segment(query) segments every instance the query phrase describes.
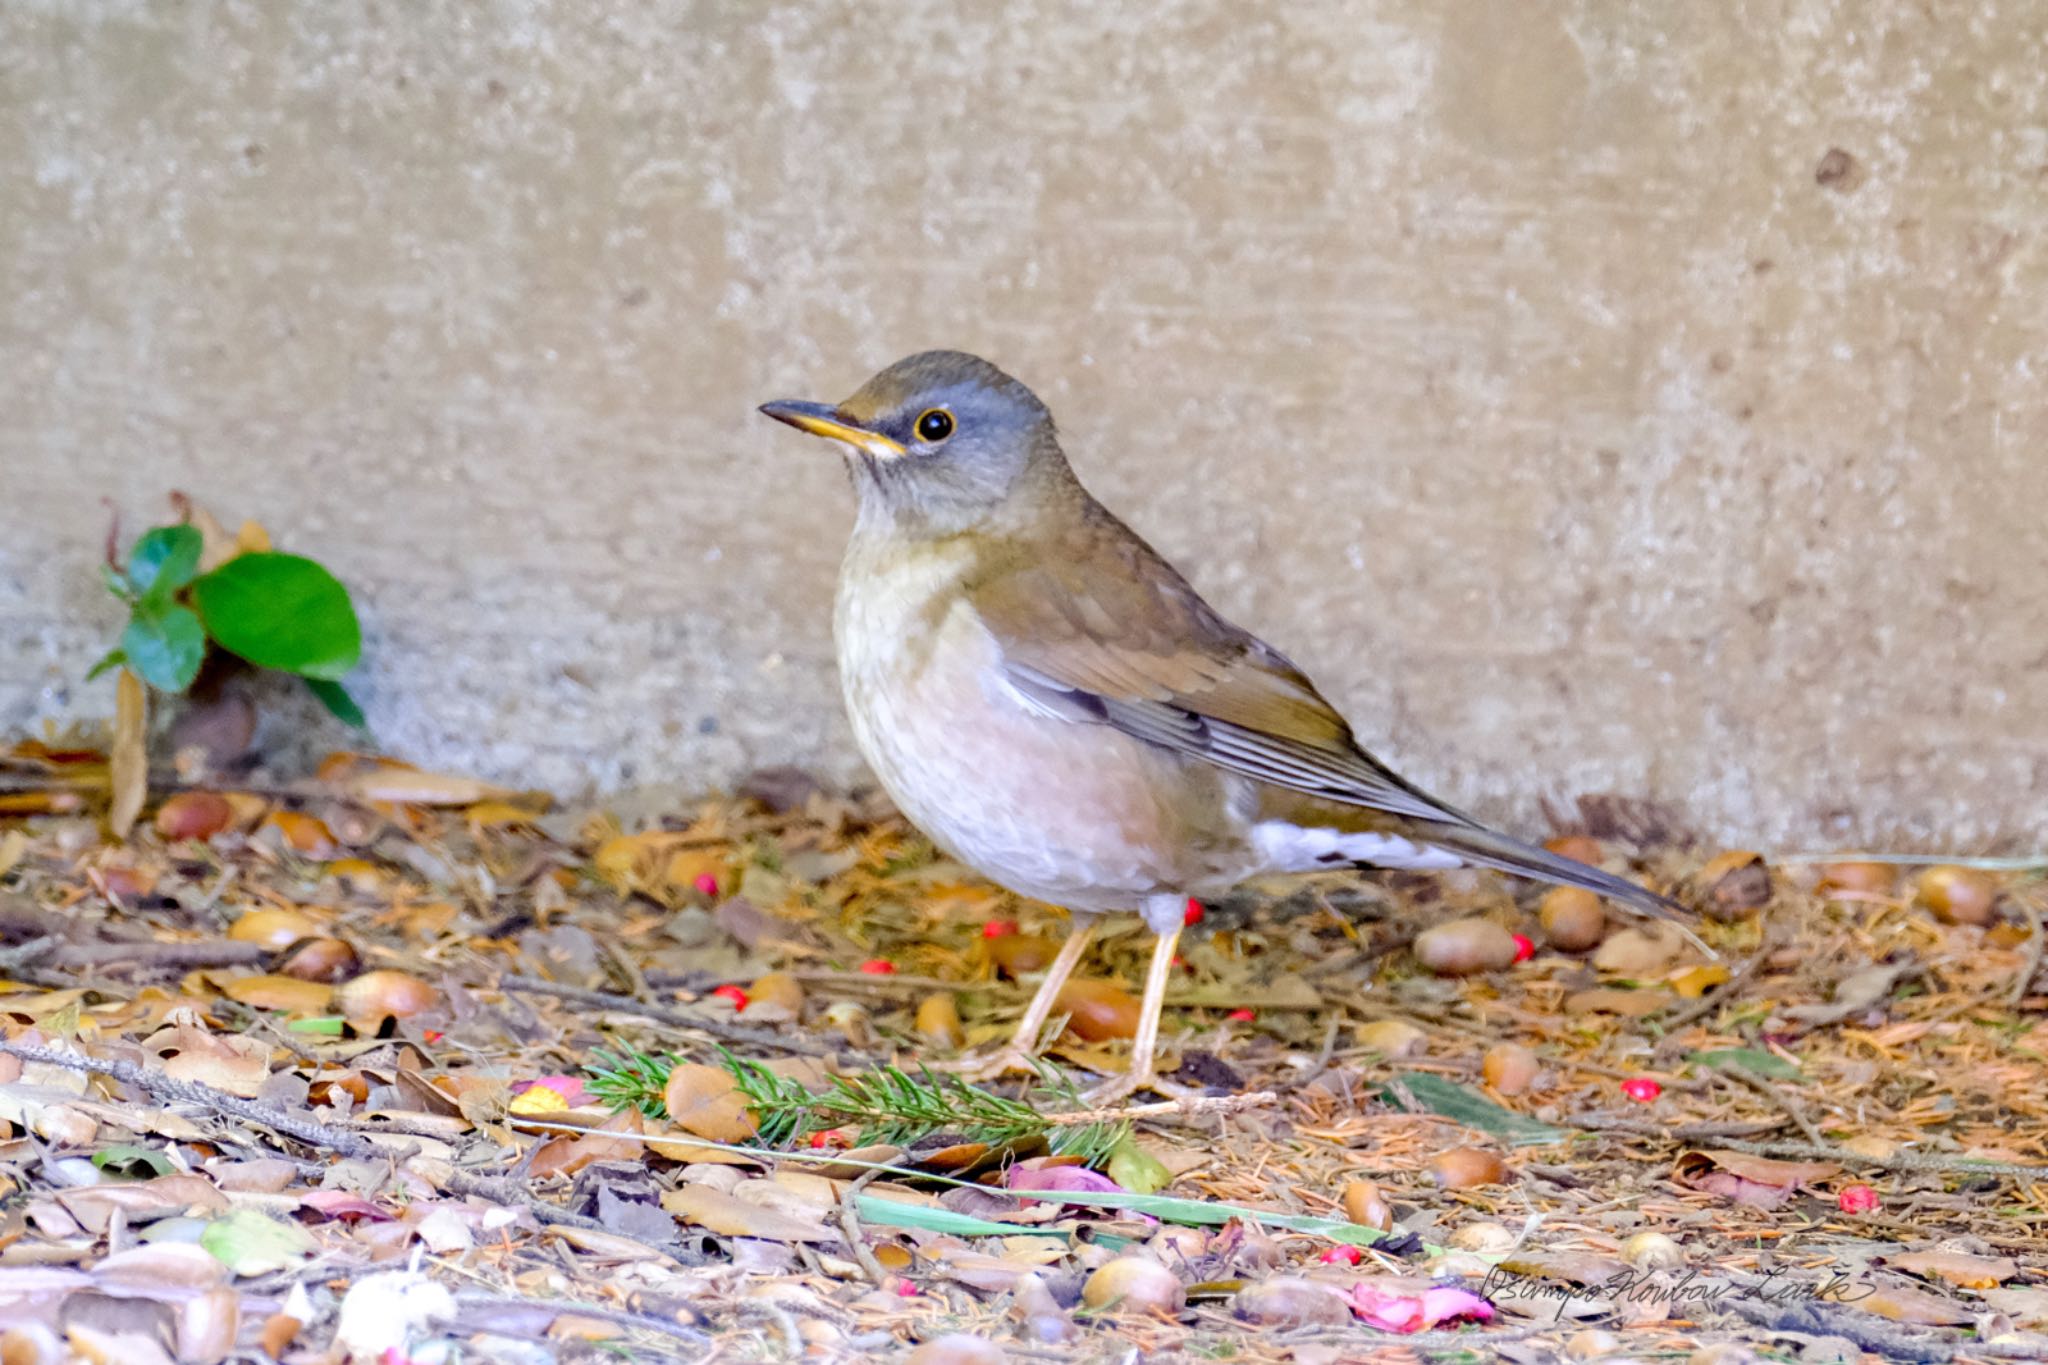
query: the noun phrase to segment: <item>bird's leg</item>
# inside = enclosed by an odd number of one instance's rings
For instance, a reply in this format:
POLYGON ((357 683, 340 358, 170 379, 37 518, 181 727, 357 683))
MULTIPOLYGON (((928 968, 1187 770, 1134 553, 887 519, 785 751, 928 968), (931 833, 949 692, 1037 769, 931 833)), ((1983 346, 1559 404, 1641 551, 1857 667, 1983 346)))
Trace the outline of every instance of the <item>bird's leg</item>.
POLYGON ((1074 928, 1051 964, 1007 1045, 1001 1051, 985 1057, 966 1059, 943 1068, 974 1079, 990 1079, 1012 1071, 1032 1072, 1040 1034, 1053 1011, 1058 994, 1077 967, 1095 931, 1095 920, 1077 918, 1074 928))
MULTIPOLYGON (((1138 1026, 1134 1037, 1130 1065, 1126 1074, 1091 1090, 1088 1097, 1092 1103, 1104 1104, 1143 1089, 1159 1089, 1167 1093, 1155 1070, 1155 1058, 1165 991, 1174 962, 1182 925, 1176 919, 1168 928, 1160 929, 1148 907, 1147 919, 1159 934, 1148 970, 1138 1026)), ((1181 913, 1180 901, 1174 903, 1175 914, 1181 913)))

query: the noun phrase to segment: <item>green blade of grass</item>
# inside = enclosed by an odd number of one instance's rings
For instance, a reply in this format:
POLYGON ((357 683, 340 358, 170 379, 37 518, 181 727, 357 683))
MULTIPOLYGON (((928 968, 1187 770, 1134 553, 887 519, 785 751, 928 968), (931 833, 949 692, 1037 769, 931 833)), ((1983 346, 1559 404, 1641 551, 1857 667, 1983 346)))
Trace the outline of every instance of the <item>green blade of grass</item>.
POLYGON ((1431 1073, 1406 1073, 1392 1077, 1380 1092, 1381 1098, 1398 1109, 1410 1110, 1401 1093, 1405 1092, 1422 1110, 1479 1130, 1517 1146, 1546 1145, 1564 1141, 1571 1135, 1565 1130, 1533 1120, 1497 1105, 1469 1088, 1431 1073))

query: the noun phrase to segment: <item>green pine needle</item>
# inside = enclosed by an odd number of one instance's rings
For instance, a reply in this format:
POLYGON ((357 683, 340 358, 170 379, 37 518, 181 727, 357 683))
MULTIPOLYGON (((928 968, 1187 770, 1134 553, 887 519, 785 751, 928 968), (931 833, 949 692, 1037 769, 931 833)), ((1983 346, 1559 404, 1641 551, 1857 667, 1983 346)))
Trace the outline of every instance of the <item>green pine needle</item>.
MULTIPOLYGON (((960 1078, 920 1067, 916 1075, 894 1066, 859 1075, 831 1077, 821 1093, 756 1061, 720 1050, 719 1061, 730 1073, 758 1123, 754 1144, 771 1148, 793 1147, 815 1133, 837 1128, 855 1128, 861 1145, 886 1144, 907 1147, 938 1133, 992 1146, 1043 1138, 1052 1152, 1099 1164, 1129 1135, 1128 1123, 1047 1125, 1044 1114, 1087 1107, 1072 1083, 1050 1067, 1041 1067, 1039 1086, 1024 1099, 1011 1099, 974 1087, 960 1078)), ((651 1118, 664 1116, 663 1093, 677 1057, 627 1050, 623 1053, 595 1052, 586 1070, 588 1091, 615 1110, 634 1108, 651 1118)))

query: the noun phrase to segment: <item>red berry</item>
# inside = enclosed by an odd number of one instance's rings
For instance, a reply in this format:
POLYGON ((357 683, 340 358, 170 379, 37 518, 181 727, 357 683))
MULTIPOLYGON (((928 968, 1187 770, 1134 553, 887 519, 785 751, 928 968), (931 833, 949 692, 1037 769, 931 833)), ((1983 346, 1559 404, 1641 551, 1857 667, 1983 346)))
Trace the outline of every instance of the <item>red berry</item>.
POLYGON ((1657 1081, 1647 1077, 1636 1077, 1624 1081, 1621 1087, 1622 1091, 1629 1099, 1641 1103, 1652 1103, 1661 1096, 1663 1086, 1657 1081))
POLYGON ((1518 963, 1529 960, 1534 955, 1535 946, 1531 938, 1523 934, 1515 933, 1512 937, 1515 947, 1514 961, 1518 963))
POLYGON ((1018 924, 1014 921, 998 919, 985 922, 982 931, 982 937, 990 939, 1013 935, 1018 932, 1018 924))
POLYGON ((1321 1262, 1328 1264, 1336 1264, 1359 1265, 1362 1259, 1362 1252, 1358 1246, 1346 1244, 1329 1247, 1320 1257, 1321 1262))
POLYGON ((1842 1212, 1849 1214, 1863 1214, 1877 1211, 1881 1206, 1881 1200, 1875 1189, 1866 1184, 1854 1184, 1842 1188, 1838 1195, 1838 1205, 1842 1212))
POLYGON ((859 972, 871 975, 893 975, 897 970, 894 964, 884 959, 877 958, 864 961, 858 967, 859 972))
POLYGON ((834 1128, 811 1133, 808 1140, 809 1146, 814 1149, 843 1149, 852 1145, 844 1130, 834 1128))
POLYGON ((719 893, 719 885, 716 876, 708 871, 697 875, 694 879, 693 884, 696 890, 707 897, 717 897, 719 893))
POLYGON ((749 997, 743 988, 732 983, 716 987, 711 993, 713 997, 726 999, 732 1002, 736 1012, 743 1011, 749 1003, 749 997))
POLYGON ((423 1041, 429 1044, 436 1044, 443 1040, 445 1034, 442 1030, 430 1029, 423 1029, 422 1034, 423 1041))
POLYGON ((916 1296, 920 1293, 915 1285, 906 1280, 899 1280, 895 1287, 895 1291, 899 1297, 907 1298, 916 1296))
POLYGON ((1191 897, 1187 900, 1183 918, 1184 927, 1191 927, 1200 921, 1204 915, 1203 907, 1197 899, 1191 897))
POLYGON ((1234 1022, 1250 1022, 1256 1018, 1256 1012, 1250 1008, 1239 1008, 1228 1012, 1227 1019, 1234 1022))
POLYGON ((1187 961, 1183 956, 1176 954, 1173 958, 1170 965, 1174 968, 1185 970, 1190 966, 1187 961))

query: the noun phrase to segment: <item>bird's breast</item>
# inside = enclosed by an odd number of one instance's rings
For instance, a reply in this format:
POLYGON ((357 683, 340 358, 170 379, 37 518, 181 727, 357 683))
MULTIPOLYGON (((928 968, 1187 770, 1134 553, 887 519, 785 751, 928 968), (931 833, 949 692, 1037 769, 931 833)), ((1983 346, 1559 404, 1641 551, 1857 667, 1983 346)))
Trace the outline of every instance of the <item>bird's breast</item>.
POLYGON ((1231 884, 1250 870, 1248 817, 1225 775, 1100 726, 1062 720, 1029 706, 1005 680, 1001 650, 964 591, 974 564, 968 551, 944 545, 878 554, 856 542, 848 556, 838 593, 835 628, 844 697, 857 742, 877 777, 904 814, 950 854, 1018 893, 1083 910, 1128 908, 1161 891, 1196 891, 1231 884))

